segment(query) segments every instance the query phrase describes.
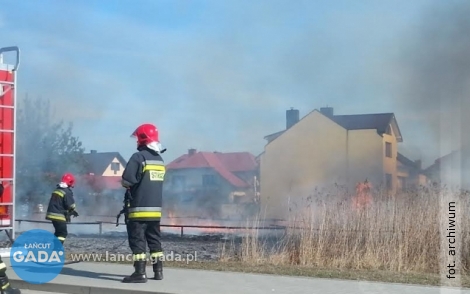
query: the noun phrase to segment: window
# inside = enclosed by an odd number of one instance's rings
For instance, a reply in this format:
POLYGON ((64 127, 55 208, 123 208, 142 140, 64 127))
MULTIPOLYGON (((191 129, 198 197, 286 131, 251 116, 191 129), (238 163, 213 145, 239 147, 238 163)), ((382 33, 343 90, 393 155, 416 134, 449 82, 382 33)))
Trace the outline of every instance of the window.
POLYGON ((119 170, 120 172, 120 163, 118 162, 112 162, 111 165, 111 169, 114 173, 116 175, 119 170))
POLYGON ((392 158, 392 144, 388 142, 386 142, 385 145, 385 153, 386 157, 392 158))
POLYGON ((386 176, 386 185, 387 189, 392 189, 392 176, 393 175, 389 174, 384 175, 386 176))
POLYGON ((215 175, 203 175, 202 180, 203 187, 204 186, 213 186, 217 184, 217 180, 215 175))

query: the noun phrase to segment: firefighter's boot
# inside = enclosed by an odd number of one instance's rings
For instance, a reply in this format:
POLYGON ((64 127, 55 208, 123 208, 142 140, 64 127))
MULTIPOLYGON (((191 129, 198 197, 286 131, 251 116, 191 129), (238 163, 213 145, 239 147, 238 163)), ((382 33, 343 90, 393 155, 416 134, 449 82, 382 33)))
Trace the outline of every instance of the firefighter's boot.
POLYGON ((58 244, 54 247, 58 247, 53 249, 56 251, 63 250, 65 253, 65 249, 64 242, 65 241, 61 240, 60 241, 61 246, 58 246, 58 244))
POLYGON ((135 270, 133 274, 124 278, 122 281, 124 283, 145 283, 147 282, 146 269, 146 262, 145 260, 143 261, 136 261, 134 262, 134 266, 135 270))
POLYGON ((21 294, 21 291, 18 289, 12 288, 9 282, 9 280, 7 276, 6 275, 2 277, 0 277, 0 293, 3 294, 21 294))
POLYGON ((163 262, 159 257, 156 262, 153 265, 154 276, 154 280, 162 280, 163 278, 163 262))
POLYGON ((63 249, 65 252, 64 242, 66 241, 61 239, 63 238, 61 237, 59 237, 55 236, 58 238, 61 245, 60 247, 58 242, 54 242, 53 244, 53 248, 52 248, 53 250, 58 251, 59 249, 63 249), (63 248, 60 248, 61 247, 63 248))
POLYGON ((53 244, 53 248, 52 248, 53 250, 58 252, 60 251, 62 252, 64 257, 64 261, 67 262, 67 256, 65 251, 64 240, 59 240, 61 245, 60 247, 58 242, 53 244))

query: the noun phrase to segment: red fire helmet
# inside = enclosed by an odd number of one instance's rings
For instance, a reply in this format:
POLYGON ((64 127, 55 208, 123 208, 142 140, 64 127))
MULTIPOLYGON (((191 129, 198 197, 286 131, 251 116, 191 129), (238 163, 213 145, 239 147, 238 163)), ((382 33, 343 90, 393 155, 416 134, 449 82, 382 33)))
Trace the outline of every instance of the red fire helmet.
POLYGON ((132 134, 131 137, 136 137, 138 146, 151 144, 151 143, 155 142, 159 142, 159 132, 156 126, 152 124, 143 124, 138 127, 137 128, 132 134))
POLYGON ((156 126, 152 124, 147 123, 139 126, 131 135, 131 137, 137 137, 137 147, 145 146, 150 149, 151 149, 159 153, 163 153, 167 150, 162 145, 159 140, 159 132, 156 126))
POLYGON ((70 187, 73 187, 75 183, 75 177, 70 173, 66 173, 62 176, 61 181, 62 182, 66 184, 70 187))

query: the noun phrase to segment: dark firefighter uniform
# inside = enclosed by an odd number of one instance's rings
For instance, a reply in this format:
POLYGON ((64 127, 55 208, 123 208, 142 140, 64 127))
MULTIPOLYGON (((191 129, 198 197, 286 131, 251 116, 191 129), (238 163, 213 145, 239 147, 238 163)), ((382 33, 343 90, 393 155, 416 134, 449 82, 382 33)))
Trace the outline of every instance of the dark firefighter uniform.
MULTIPOLYGON (((21 291, 18 289, 12 288, 9 282, 8 275, 7 277, 6 272, 7 268, 0 255, 0 293, 3 294, 21 294, 21 291)), ((3 184, 0 183, 0 197, 3 196, 4 188, 3 184)))
POLYGON ((6 266, 1 257, 0 258, 0 286, 1 288, 0 293, 3 294, 19 294, 22 292, 18 289, 12 288, 10 285, 8 277, 6 274, 7 267, 6 266))
POLYGON ((135 271, 131 276, 124 278, 123 282, 128 283, 138 283, 147 281, 145 270, 146 262, 146 249, 148 245, 155 275, 154 279, 159 280, 163 279, 162 266, 162 262, 161 258, 163 255, 161 243, 160 223, 161 215, 163 182, 165 173, 165 166, 162 158, 159 153, 146 147, 139 147, 137 152, 132 155, 127 164, 122 176, 122 185, 128 189, 130 197, 127 212, 127 228, 129 245, 134 256, 134 263, 135 271))
POLYGON ((47 211, 46 215, 46 219, 52 221, 55 231, 55 236, 60 240, 63 245, 66 239, 68 234, 67 227, 67 222, 70 222, 70 216, 78 217, 78 213, 75 211, 76 206, 73 193, 70 187, 63 188, 57 185, 56 189, 52 192, 47 211))

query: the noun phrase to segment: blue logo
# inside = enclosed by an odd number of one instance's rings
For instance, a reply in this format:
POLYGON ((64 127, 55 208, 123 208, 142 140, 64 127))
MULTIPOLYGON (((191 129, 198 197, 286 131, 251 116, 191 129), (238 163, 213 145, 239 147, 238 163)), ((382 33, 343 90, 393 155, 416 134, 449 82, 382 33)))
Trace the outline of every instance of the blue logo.
POLYGON ((20 235, 15 241, 11 249, 10 258, 12 268, 19 278, 31 284, 44 284, 54 279, 61 271, 65 262, 65 254, 64 249, 59 239, 53 234, 44 230, 35 229, 26 232, 20 235))

